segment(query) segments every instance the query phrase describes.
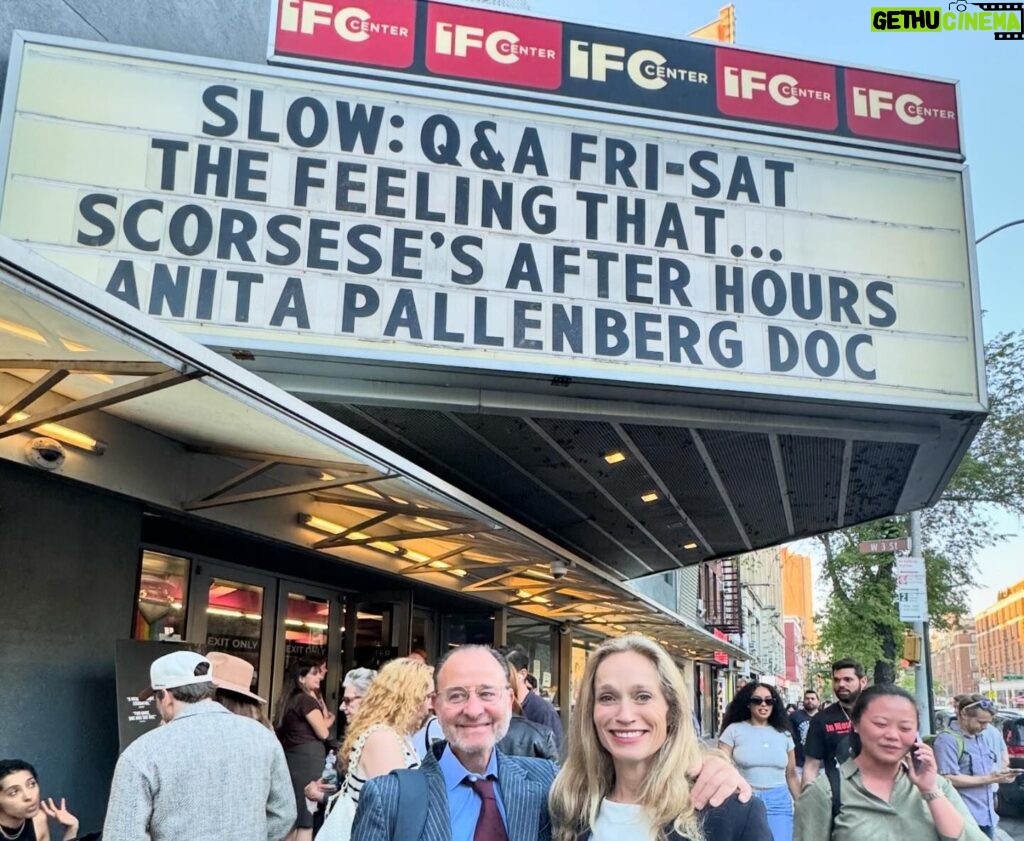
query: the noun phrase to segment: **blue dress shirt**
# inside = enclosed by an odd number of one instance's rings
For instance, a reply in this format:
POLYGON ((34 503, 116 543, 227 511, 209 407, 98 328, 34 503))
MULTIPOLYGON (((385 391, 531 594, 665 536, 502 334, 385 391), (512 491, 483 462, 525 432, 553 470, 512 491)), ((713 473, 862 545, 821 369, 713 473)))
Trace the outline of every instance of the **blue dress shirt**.
POLYGON ((465 781, 467 777, 472 779, 485 778, 493 778, 495 796, 500 814, 507 828, 508 822, 498 782, 497 767, 497 752, 493 749, 484 775, 473 774, 467 770, 453 753, 450 746, 446 746, 438 764, 444 778, 447 793, 452 835, 452 841, 472 841, 482 805, 481 799, 465 781))

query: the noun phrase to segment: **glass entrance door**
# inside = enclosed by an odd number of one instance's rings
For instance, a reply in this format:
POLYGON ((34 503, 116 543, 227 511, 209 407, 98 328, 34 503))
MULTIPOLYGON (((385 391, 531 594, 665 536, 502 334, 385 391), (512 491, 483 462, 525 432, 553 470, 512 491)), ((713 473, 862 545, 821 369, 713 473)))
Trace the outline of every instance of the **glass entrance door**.
POLYGON ((273 638, 274 626, 273 615, 277 583, 274 579, 230 568, 199 562, 192 580, 189 603, 189 638, 204 645, 207 651, 220 651, 240 657, 253 665, 255 670, 251 690, 268 699, 272 690, 273 638))
POLYGON ((320 686, 329 710, 336 713, 340 697, 342 653, 342 630, 343 605, 337 593, 298 582, 281 580, 277 606, 277 622, 274 659, 275 691, 279 692, 293 664, 302 659, 324 660, 328 672, 320 686))

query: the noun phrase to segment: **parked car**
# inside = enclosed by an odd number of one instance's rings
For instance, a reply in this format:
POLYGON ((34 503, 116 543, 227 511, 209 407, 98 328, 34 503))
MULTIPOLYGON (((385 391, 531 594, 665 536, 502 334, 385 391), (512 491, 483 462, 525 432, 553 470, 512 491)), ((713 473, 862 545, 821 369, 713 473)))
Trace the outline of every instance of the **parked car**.
MULTIPOLYGON (((1019 711, 1000 711, 994 716, 993 723, 1000 731, 1008 750, 1011 768, 1024 770, 1024 715, 1019 711)), ((998 794, 998 813, 1004 817, 1012 817, 1024 813, 1024 774, 1020 774, 1013 781, 1000 784, 998 794)))

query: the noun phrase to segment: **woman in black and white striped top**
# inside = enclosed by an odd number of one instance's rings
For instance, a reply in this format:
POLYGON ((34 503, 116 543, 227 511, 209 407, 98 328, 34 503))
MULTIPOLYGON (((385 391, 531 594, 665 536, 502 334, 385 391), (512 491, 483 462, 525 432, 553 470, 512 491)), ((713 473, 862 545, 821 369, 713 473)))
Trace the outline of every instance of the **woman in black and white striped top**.
POLYGON ((347 831, 339 835, 337 823, 350 820, 364 784, 368 780, 397 769, 418 767, 420 760, 411 738, 430 714, 430 697, 433 691, 433 670, 425 664, 402 658, 385 664, 371 684, 356 714, 350 724, 339 756, 346 774, 343 786, 330 805, 330 812, 317 839, 347 838, 347 831), (340 798, 348 798, 353 803, 351 808, 341 808, 340 798))

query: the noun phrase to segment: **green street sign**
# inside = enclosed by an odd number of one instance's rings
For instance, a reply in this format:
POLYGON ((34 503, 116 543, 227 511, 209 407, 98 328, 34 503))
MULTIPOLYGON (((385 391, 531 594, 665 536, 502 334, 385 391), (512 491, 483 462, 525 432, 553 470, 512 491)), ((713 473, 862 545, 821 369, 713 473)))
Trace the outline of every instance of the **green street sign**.
POLYGON ((1005 681, 1018 680, 1024 680, 1024 674, 1004 674, 1001 679, 1005 681))

